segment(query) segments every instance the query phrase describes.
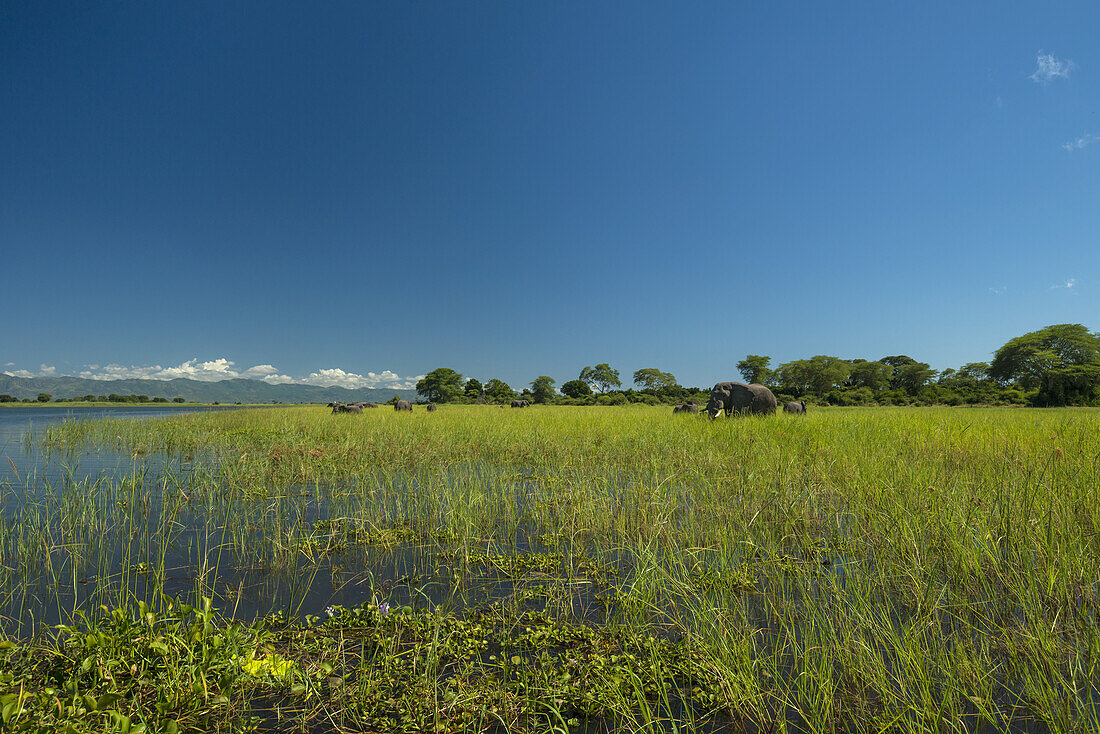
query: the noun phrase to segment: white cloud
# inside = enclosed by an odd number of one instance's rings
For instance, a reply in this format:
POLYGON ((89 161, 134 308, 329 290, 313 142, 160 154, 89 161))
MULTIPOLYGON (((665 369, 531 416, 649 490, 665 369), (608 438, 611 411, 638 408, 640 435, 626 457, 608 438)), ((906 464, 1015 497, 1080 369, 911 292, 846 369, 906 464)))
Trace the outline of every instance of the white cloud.
POLYGON ((243 377, 259 377, 277 374, 278 372, 277 368, 269 364, 255 365, 241 373, 243 377))
POLYGON ((415 377, 402 377, 389 370, 384 370, 380 373, 368 372, 364 375, 345 371, 339 368, 329 368, 316 371, 300 381, 304 383, 323 386, 337 386, 349 388, 374 387, 405 389, 414 389, 417 381, 423 379, 423 375, 415 377))
POLYGON ((156 379, 164 379, 185 378, 203 381, 218 381, 240 377, 240 373, 233 369, 234 362, 228 360, 223 357, 215 360, 199 363, 195 358, 173 368, 167 368, 161 373, 165 376, 156 379))
POLYGON ((347 372, 339 368, 319 369, 301 381, 305 383, 323 386, 338 386, 350 388, 354 388, 367 386, 365 376, 347 372))
POLYGON ((1071 290, 1075 288, 1076 284, 1076 278, 1069 278, 1064 284, 1060 285, 1056 284, 1051 286, 1051 289, 1062 289, 1071 290))
POLYGON ((1067 142, 1062 145, 1063 149, 1069 152, 1082 149, 1089 145, 1096 142, 1100 142, 1100 135, 1087 133, 1075 139, 1067 142))
MULTIPOLYGON (((56 367, 51 365, 41 364, 38 372, 33 372, 28 370, 22 369, 11 371, 6 371, 0 372, 0 374, 23 378, 46 377, 55 375, 56 371, 56 367)), ((15 365, 13 363, 8 363, 4 365, 6 367, 15 365)))
POLYGON ((204 362, 193 359, 174 367, 164 367, 160 365, 144 366, 109 364, 102 367, 87 364, 87 368, 77 375, 85 379, 104 380, 133 379, 146 379, 169 380, 179 378, 185 378, 203 381, 217 381, 236 378, 242 375, 232 368, 233 362, 223 358, 204 362))
POLYGON ((1045 54, 1040 50, 1036 55, 1037 68, 1035 72, 1027 77, 1040 84, 1046 84, 1055 79, 1059 78, 1068 79, 1069 74, 1076 66, 1072 60, 1060 61, 1052 54, 1045 54))
POLYGON ((134 366, 127 367, 122 365, 112 363, 101 367, 97 365, 86 365, 86 369, 79 372, 77 376, 84 379, 103 380, 136 379, 155 379, 154 375, 158 373, 163 369, 159 365, 142 367, 134 366))
POLYGON ((990 287, 989 290, 992 293, 998 295, 1003 295, 1007 290, 1007 286, 1003 286, 999 287, 990 287))
POLYGON ((416 384, 421 380, 423 380, 426 375, 420 375, 406 378, 402 381, 378 386, 379 387, 398 389, 407 389, 411 390, 416 389, 416 384))
MULTIPOLYGON (((259 364, 242 371, 236 370, 234 361, 224 358, 201 362, 196 358, 173 367, 165 367, 161 365, 127 366, 113 363, 102 366, 88 363, 77 375, 82 378, 103 381, 129 379, 143 379, 166 380, 182 378, 211 382, 240 378, 255 379, 274 385, 285 384, 303 384, 352 388, 415 389, 416 382, 425 376, 403 377, 390 370, 360 374, 339 368, 329 368, 316 370, 305 377, 298 378, 279 372, 278 368, 270 364, 259 364)), ((55 367, 42 365, 43 375, 55 374, 55 367)), ((21 369, 15 376, 38 376, 21 369)))

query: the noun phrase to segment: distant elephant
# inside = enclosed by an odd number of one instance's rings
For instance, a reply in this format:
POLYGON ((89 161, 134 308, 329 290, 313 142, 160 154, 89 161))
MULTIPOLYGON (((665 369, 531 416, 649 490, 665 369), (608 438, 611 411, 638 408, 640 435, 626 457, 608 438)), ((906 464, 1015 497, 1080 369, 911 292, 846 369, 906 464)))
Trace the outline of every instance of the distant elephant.
POLYGON ((332 414, 343 413, 362 413, 362 407, 357 404, 343 405, 345 404, 336 404, 332 410, 332 414))
POLYGON ((706 409, 712 418, 716 418, 723 410, 728 417, 731 413, 774 414, 778 405, 777 400, 772 392, 765 385, 755 384, 747 385, 740 382, 720 382, 713 387, 706 409))
POLYGON ((683 403, 675 406, 673 412, 676 413, 684 412, 689 413, 698 413, 701 408, 693 403, 683 403))
POLYGON ((518 399, 511 401, 511 407, 515 408, 519 408, 526 407, 530 406, 530 402, 526 400, 518 399))
POLYGON ((794 414, 804 414, 806 411, 806 401, 799 401, 795 402, 786 402, 783 407, 784 412, 794 414))
POLYGON ((377 408, 380 406, 376 403, 372 402, 367 402, 362 404, 362 407, 369 408, 377 408))
POLYGON ((398 400, 394 405, 395 411, 407 411, 411 412, 413 409, 412 405, 409 401, 405 400, 398 400))
POLYGON ((433 412, 437 410, 437 406, 433 403, 428 403, 426 406, 426 410, 429 412, 433 412))

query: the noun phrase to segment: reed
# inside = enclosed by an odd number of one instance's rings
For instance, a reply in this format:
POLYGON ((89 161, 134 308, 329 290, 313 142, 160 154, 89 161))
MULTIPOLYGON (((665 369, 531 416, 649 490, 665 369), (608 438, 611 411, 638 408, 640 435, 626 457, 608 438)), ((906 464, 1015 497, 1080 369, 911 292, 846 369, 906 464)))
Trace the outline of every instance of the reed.
MULTIPOLYGON (((164 420, 66 423, 43 431, 41 445, 46 452, 115 451, 131 458, 119 475, 68 479, 58 488, 25 476, 13 510, 0 517, 0 567, 13 646, 61 656, 75 634, 125 635, 138 603, 158 616, 211 597, 227 616, 210 613, 202 624, 260 641, 247 666, 215 657, 226 703, 204 726, 246 729, 253 716, 311 726, 542 731, 595 727, 634 731, 707 731, 722 727, 811 731, 1099 731, 1100 723, 1098 595, 1100 439, 1094 410, 949 409, 822 409, 805 415, 711 421, 646 407, 497 409, 486 406, 445 406, 435 413, 379 411, 338 417, 313 406, 183 415, 164 420), (44 636, 41 621, 51 618, 67 626, 59 638, 44 636), (180 568, 194 576, 190 589, 170 581, 180 568)), ((4 693, 46 723, 44 686, 19 677, 30 663, 8 656, 4 693)), ((154 722, 137 693, 117 691, 132 721, 154 722)))

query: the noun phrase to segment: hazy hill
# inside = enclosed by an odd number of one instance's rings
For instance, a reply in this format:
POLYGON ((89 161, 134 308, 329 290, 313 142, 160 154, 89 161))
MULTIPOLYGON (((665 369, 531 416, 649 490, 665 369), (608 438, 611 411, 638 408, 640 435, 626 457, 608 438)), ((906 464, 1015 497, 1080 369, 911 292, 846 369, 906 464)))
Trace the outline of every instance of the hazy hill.
POLYGON ((251 403, 269 403, 273 401, 288 403, 303 402, 326 403, 332 401, 348 402, 359 401, 383 402, 396 394, 405 399, 415 400, 417 393, 413 390, 367 388, 353 389, 295 384, 274 385, 251 379, 234 379, 215 382, 200 381, 182 378, 167 381, 143 379, 121 380, 92 380, 73 377, 45 377, 23 378, 0 374, 0 394, 7 394, 20 399, 27 398, 34 399, 41 393, 48 393, 54 398, 70 398, 88 395, 105 396, 112 393, 122 395, 137 394, 170 399, 180 397, 192 402, 251 403))

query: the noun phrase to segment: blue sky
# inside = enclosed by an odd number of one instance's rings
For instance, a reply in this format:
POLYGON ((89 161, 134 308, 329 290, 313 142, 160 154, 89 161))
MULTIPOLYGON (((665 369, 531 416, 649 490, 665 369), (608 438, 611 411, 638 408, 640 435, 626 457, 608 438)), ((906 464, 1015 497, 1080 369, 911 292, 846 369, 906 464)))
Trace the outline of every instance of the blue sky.
POLYGON ((0 3, 0 248, 2 255, 0 369, 13 374, 252 377, 348 385, 401 385, 439 366, 520 386, 545 373, 564 383, 585 366, 607 361, 624 374, 655 366, 694 386, 736 377, 735 363, 751 352, 780 362, 822 354, 873 359, 902 352, 942 369, 984 359, 1011 337, 1054 323, 1079 322, 1100 329, 1100 3, 1070 3, 616 3, 298 3, 118 3, 98 4, 0 3))

